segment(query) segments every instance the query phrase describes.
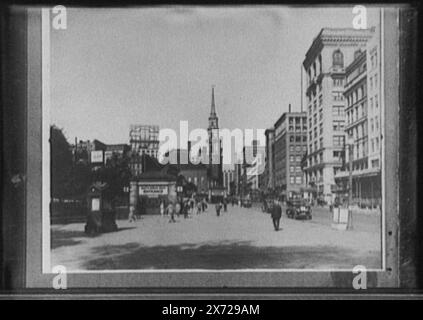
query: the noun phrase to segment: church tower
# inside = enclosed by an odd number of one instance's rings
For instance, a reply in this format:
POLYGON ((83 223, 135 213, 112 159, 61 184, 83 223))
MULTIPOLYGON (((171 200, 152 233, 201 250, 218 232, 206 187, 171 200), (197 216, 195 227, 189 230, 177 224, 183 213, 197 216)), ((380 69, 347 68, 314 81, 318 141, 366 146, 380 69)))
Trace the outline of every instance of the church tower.
POLYGON ((222 160, 221 143, 219 137, 219 131, 218 118, 216 112, 215 100, 214 91, 214 86, 212 86, 212 92, 211 109, 210 114, 208 120, 208 127, 209 149, 209 179, 210 187, 215 187, 220 185, 221 176, 220 172, 222 167, 222 160))

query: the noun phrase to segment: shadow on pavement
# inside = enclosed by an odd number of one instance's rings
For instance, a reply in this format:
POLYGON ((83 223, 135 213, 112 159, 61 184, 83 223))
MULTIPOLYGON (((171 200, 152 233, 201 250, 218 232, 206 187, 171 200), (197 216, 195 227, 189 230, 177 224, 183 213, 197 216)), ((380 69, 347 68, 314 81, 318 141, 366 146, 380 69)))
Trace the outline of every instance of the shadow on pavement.
MULTIPOLYGON (((83 238, 92 238, 92 236, 87 235, 83 230, 79 231, 71 230, 73 231, 57 229, 53 229, 51 232, 51 248, 52 250, 60 247, 76 245, 81 243, 83 238)), ((126 227, 120 228, 115 232, 119 232, 136 228, 137 227, 126 227)), ((100 234, 96 236, 102 236, 100 234)))
POLYGON ((140 269, 253 269, 296 268, 301 269, 308 268, 330 267, 343 268, 351 268, 359 264, 364 265, 369 268, 380 268, 380 253, 371 251, 366 257, 357 256, 354 251, 329 246, 311 247, 264 247, 252 246, 250 241, 219 241, 219 242, 195 244, 190 243, 177 245, 155 246, 143 246, 138 243, 128 243, 124 245, 96 247, 92 251, 92 257, 97 257, 85 263, 84 269, 93 270, 140 269))

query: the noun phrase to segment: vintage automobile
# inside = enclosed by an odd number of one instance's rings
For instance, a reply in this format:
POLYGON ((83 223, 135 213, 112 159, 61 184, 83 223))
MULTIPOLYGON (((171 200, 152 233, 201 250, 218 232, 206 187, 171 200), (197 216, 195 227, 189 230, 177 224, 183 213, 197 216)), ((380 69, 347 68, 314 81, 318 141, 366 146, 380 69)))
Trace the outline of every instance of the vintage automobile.
POLYGON ((252 205, 251 199, 249 197, 245 197, 241 199, 241 206, 246 208, 250 208, 252 205))
POLYGON ((293 199, 287 201, 287 206, 286 213, 287 217, 293 219, 306 220, 310 220, 312 219, 311 208, 307 202, 305 200, 301 199, 293 199))

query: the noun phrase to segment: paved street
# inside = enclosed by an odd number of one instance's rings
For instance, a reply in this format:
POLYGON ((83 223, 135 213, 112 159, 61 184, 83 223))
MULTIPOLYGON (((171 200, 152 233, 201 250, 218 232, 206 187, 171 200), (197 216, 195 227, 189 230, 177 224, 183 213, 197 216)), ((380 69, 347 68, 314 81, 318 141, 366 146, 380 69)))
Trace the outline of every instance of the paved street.
POLYGON ((314 208, 312 221, 299 221, 288 219, 284 214, 281 221, 282 230, 275 232, 269 215, 256 208, 248 209, 228 206, 228 212, 216 217, 213 207, 206 212, 188 219, 179 218, 177 223, 168 223, 168 219, 157 216, 146 216, 134 223, 118 220, 119 231, 88 238, 84 233, 84 224, 52 225, 52 265, 63 264, 70 270, 155 269, 319 269, 350 269, 356 265, 363 265, 369 268, 381 268, 381 258, 380 214, 354 213, 354 231, 338 231, 331 228, 330 214, 328 208, 314 208))

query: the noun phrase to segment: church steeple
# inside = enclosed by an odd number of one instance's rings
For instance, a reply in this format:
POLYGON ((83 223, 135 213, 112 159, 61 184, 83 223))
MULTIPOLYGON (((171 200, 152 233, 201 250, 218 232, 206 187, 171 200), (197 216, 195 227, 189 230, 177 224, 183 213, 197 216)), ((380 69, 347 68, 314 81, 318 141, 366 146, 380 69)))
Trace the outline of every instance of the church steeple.
POLYGON ((217 129, 218 127, 218 118, 216 112, 215 100, 214 91, 214 84, 212 87, 212 92, 211 109, 209 119, 209 129, 217 129))
POLYGON ((211 111, 210 116, 213 117, 211 116, 215 117, 216 116, 215 103, 214 90, 214 86, 212 86, 212 96, 211 107, 211 111))

